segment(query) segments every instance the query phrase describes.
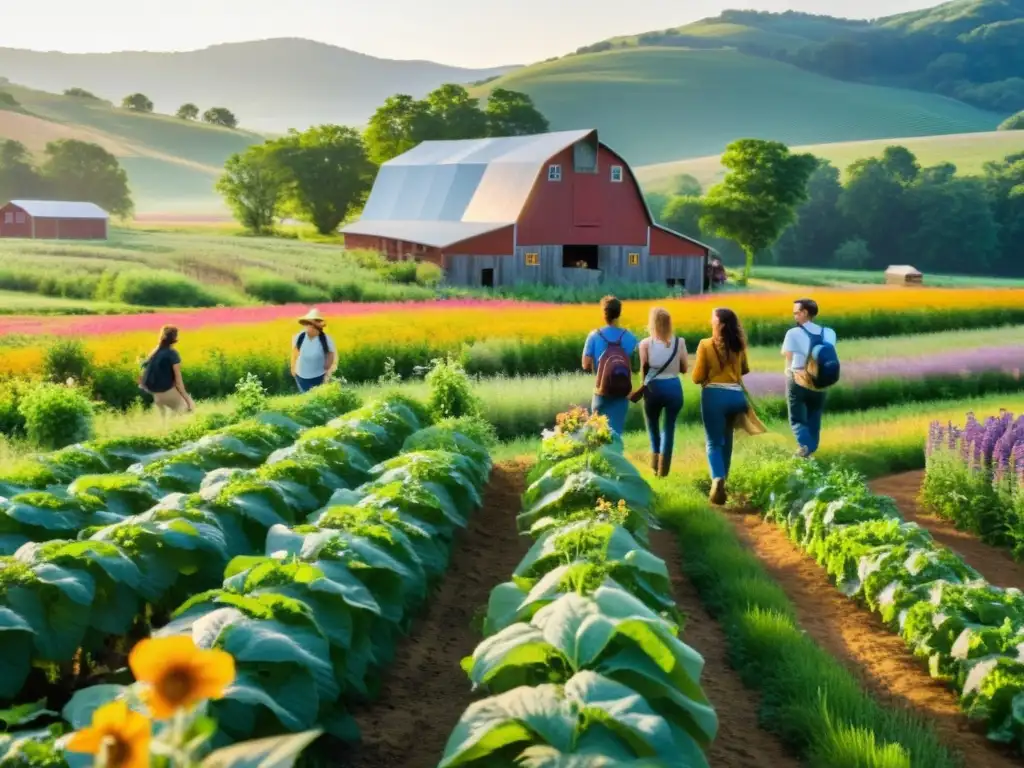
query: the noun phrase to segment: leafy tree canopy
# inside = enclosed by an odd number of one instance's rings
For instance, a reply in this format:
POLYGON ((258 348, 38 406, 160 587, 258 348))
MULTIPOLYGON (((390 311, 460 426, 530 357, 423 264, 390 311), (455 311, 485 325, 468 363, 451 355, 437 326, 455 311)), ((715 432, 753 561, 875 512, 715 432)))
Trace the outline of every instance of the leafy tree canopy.
POLYGON ((216 189, 225 198, 235 217, 246 229, 255 234, 264 235, 272 232, 285 200, 290 177, 276 155, 274 145, 262 144, 249 147, 243 152, 232 155, 228 160, 223 174, 216 183, 216 189))
POLYGON ((197 105, 190 103, 185 103, 177 110, 176 115, 179 119, 188 120, 194 120, 198 119, 200 111, 197 105))
POLYGON ((236 117, 229 109, 222 107, 213 107, 205 111, 202 116, 203 122, 228 128, 237 128, 238 122, 236 117))
POLYGON ((47 144, 41 172, 48 181, 51 193, 60 199, 93 202, 114 215, 124 217, 131 215, 134 209, 126 173, 115 156, 99 145, 72 139, 63 139, 47 144))
POLYGON ((141 93, 134 93, 125 97, 122 102, 122 108, 132 111, 143 113, 152 113, 154 109, 154 104, 148 97, 141 93))

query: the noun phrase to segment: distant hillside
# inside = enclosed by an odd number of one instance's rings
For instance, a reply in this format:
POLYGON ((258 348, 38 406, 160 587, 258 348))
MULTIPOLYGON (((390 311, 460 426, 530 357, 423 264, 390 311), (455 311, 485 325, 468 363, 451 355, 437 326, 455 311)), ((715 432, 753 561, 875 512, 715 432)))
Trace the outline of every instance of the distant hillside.
POLYGON ((204 109, 213 105, 231 108, 246 129, 281 133, 291 127, 303 128, 322 121, 361 125, 384 99, 400 91, 419 97, 445 82, 470 83, 508 72, 512 67, 478 70, 453 67, 425 61, 398 61, 377 58, 334 46, 298 39, 277 39, 217 45, 197 51, 169 53, 129 52, 103 54, 72 54, 0 48, 0 76, 29 87, 59 93, 76 86, 119 104, 124 95, 141 91, 154 101, 157 111, 173 114, 182 103, 192 102, 204 109))
POLYGON ((636 165, 719 154, 730 141, 743 137, 771 138, 795 145, 907 136, 993 131, 1002 117, 935 94, 838 81, 790 65, 726 49, 712 50, 632 46, 596 53, 570 56, 517 70, 475 89, 480 96, 499 86, 529 93, 555 130, 598 127, 604 140, 636 165))
MULTIPOLYGON (((981 173, 986 162, 1000 160, 1010 154, 1024 151, 1024 131, 1000 131, 996 132, 903 138, 828 144, 809 145, 794 147, 794 151, 807 152, 826 159, 842 171, 857 160, 881 155, 887 146, 900 145, 909 148, 924 167, 946 162, 954 163, 961 175, 976 175, 981 173)), ((669 193, 673 191, 680 176, 686 174, 696 177, 705 190, 722 179, 724 170, 719 161, 719 154, 667 163, 643 166, 635 169, 639 181, 647 193, 669 193)))
POLYGON ((117 157, 128 173, 137 212, 144 213, 152 211, 189 213, 220 212, 224 207, 212 187, 228 156, 264 139, 255 133, 232 130, 160 115, 147 115, 116 108, 104 101, 55 95, 8 84, 0 84, 0 91, 11 94, 20 106, 14 110, 0 110, 0 140, 13 139, 20 141, 35 153, 41 152, 49 141, 67 138, 93 142, 103 146, 117 157))
POLYGON ((602 41, 579 49, 579 53, 601 52, 623 47, 669 46, 692 48, 734 47, 742 53, 791 63, 812 72, 839 79, 917 89, 946 95, 988 110, 1009 114, 1024 108, 1024 0, 956 0, 935 7, 867 22, 794 12, 776 13, 748 11, 726 11, 719 16, 680 27, 602 41))

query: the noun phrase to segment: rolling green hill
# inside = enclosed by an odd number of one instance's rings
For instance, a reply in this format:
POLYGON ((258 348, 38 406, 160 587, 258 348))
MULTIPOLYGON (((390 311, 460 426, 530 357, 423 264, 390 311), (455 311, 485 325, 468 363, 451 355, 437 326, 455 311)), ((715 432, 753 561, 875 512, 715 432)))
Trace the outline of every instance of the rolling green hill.
MULTIPOLYGON (((888 145, 902 145, 911 150, 924 167, 945 162, 956 164, 959 173, 966 175, 980 174, 986 162, 1000 160, 1011 153, 1024 152, 1024 131, 1000 131, 996 132, 902 138, 800 146, 792 147, 794 151, 807 152, 826 159, 842 170, 857 160, 880 155, 888 145)), ((688 174, 698 179, 705 190, 725 176, 717 154, 710 156, 644 166, 635 169, 639 181, 647 192, 670 193, 675 187, 676 180, 683 174, 688 174)))
POLYGON ((516 70, 475 90, 480 96, 499 86, 529 93, 555 130, 598 127, 604 140, 636 165, 717 154, 731 141, 743 137, 770 138, 797 145, 905 136, 963 133, 994 130, 1002 117, 935 94, 837 81, 780 62, 754 57, 731 49, 709 50, 644 46, 571 56, 516 70))
POLYGON ((66 138, 94 142, 116 155, 128 174, 138 213, 224 214, 221 200, 212 187, 227 157, 263 139, 254 133, 223 128, 161 115, 147 115, 116 108, 105 101, 55 95, 8 84, 0 87, 18 101, 21 109, 0 111, 0 139, 13 139, 23 142, 33 153, 40 153, 50 141, 66 138))

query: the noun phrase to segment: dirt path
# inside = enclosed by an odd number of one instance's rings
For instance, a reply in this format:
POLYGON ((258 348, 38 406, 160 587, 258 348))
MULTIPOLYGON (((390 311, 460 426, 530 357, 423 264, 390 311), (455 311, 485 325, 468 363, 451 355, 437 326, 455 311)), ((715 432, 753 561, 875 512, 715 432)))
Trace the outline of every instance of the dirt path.
POLYGON ((481 639, 473 618, 486 605, 491 588, 508 580, 530 545, 529 539, 517 535, 515 521, 525 484, 526 464, 510 463, 495 466, 481 509, 475 513, 467 530, 456 542, 449 570, 428 603, 426 611, 397 652, 396 661, 384 679, 379 699, 353 713, 362 731, 363 743, 340 761, 349 768, 434 768, 440 759, 450 733, 468 705, 474 700, 468 679, 459 666, 462 659, 471 653, 481 639))
POLYGON ((764 522, 757 514, 729 514, 739 535, 761 560, 795 605, 800 625, 816 642, 848 666, 880 702, 909 708, 932 719, 943 743, 969 756, 969 768, 1007 768, 1021 765, 981 735, 969 730, 966 718, 960 713, 956 693, 930 678, 925 667, 912 656, 900 637, 886 628, 876 616, 841 594, 828 580, 825 570, 798 549, 777 526, 764 522))
POLYGON ((738 674, 727 662, 727 641, 721 627, 705 610, 694 587, 684 575, 681 567, 679 547, 670 531, 653 531, 651 537, 652 551, 667 563, 677 605, 688 616, 682 639, 706 659, 701 684, 719 717, 719 732, 708 753, 709 762, 713 768, 753 768, 758 765, 774 768, 794 768, 802 764, 788 753, 778 738, 757 726, 758 718, 759 696, 743 685, 738 674))
POLYGON ((1024 564, 1015 561, 1007 549, 984 543, 974 534, 956 529, 952 522, 927 513, 917 503, 918 494, 924 478, 923 470, 890 476, 870 482, 869 486, 874 493, 892 497, 907 521, 916 523, 929 531, 937 542, 955 551, 968 564, 974 568, 989 582, 1000 587, 1014 587, 1024 589, 1024 564))

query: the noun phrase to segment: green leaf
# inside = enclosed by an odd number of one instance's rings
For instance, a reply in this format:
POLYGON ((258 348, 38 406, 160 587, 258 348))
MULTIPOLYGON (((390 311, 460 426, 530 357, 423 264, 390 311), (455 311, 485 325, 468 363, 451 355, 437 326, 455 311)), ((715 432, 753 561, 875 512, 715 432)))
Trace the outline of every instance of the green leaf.
POLYGON ((46 708, 46 698, 36 702, 21 704, 8 709, 0 710, 0 721, 8 728, 24 725, 42 717, 58 717, 58 713, 46 708))
POLYGON ((292 768, 302 752, 307 747, 321 735, 321 730, 310 730, 297 734, 267 738, 245 742, 215 751, 202 761, 199 768, 292 768))
POLYGON ((101 684, 78 690, 73 695, 63 709, 61 715, 71 725, 74 730, 79 730, 87 727, 91 724, 95 711, 101 707, 125 696, 130 690, 128 686, 109 684, 101 684))
POLYGON ((12 699, 17 695, 31 671, 31 662, 35 631, 26 619, 10 608, 0 607, 0 699, 12 699))

